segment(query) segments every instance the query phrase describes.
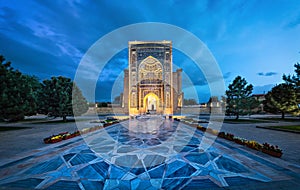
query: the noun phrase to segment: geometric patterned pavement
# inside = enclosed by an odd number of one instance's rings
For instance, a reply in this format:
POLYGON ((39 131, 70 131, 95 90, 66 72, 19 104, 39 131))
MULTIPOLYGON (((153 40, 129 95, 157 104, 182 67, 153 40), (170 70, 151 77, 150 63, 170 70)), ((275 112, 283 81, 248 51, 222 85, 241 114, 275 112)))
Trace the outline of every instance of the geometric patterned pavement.
POLYGON ((0 188, 5 189, 218 189, 222 188, 233 189, 239 189, 244 187, 248 189, 293 188, 298 189, 300 176, 300 168, 292 168, 287 165, 274 163, 262 156, 253 153, 235 144, 218 139, 209 149, 202 151, 200 143, 204 133, 177 121, 164 120, 159 118, 142 118, 138 120, 130 120, 84 135, 83 138, 79 137, 58 143, 31 153, 22 158, 17 159, 0 166, 0 188))

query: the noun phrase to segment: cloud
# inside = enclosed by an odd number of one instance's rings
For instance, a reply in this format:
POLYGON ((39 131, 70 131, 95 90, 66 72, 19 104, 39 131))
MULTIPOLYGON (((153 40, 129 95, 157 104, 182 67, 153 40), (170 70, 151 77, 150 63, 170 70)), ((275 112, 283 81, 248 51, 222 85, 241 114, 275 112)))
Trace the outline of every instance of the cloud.
POLYGON ((48 54, 42 51, 38 50, 34 48, 30 48, 21 42, 11 39, 6 38, 0 35, 0 39, 1 43, 6 44, 5 48, 0 47, 0 54, 4 55, 6 59, 12 62, 12 66, 16 69, 20 70, 22 72, 30 75, 34 75, 38 77, 42 80, 48 78, 52 76, 57 76, 61 75, 72 78, 75 72, 77 65, 75 65, 69 57, 65 56, 61 57, 57 57, 51 54, 48 54))
MULTIPOLYGON (((55 75, 63 75, 73 78, 80 59, 93 43, 106 34, 122 26, 142 22, 161 22, 171 24, 182 28, 194 34, 206 44, 214 55, 223 70, 223 76, 206 76, 188 56, 182 56, 178 50, 173 49, 173 64, 183 69, 193 84, 204 88, 208 86, 207 81, 228 80, 236 72, 254 73, 246 79, 250 81, 257 76, 274 76, 267 79, 280 78, 281 71, 287 73, 287 65, 281 64, 293 58, 286 53, 282 53, 282 49, 274 47, 274 43, 290 52, 298 52, 299 39, 290 33, 286 33, 287 30, 278 30, 279 26, 286 23, 297 34, 299 28, 300 16, 295 7, 299 7, 299 1, 283 4, 279 2, 274 3, 251 1, 214 1, 206 0, 200 1, 194 0, 188 3, 179 0, 159 1, 155 2, 149 1, 129 1, 124 5, 120 1, 113 3, 106 1, 89 2, 80 0, 56 1, 48 1, 30 0, 26 1, 26 6, 18 0, 0 2, 0 51, 7 59, 12 61, 14 67, 28 73, 36 75, 43 79, 55 75), (261 72, 256 74, 255 68, 263 68, 261 63, 272 62, 272 58, 277 61, 271 65, 274 72, 261 72), (282 59, 273 56, 281 55, 282 59), (164 11, 153 7, 161 7, 164 11)), ((102 89, 102 94, 109 90, 109 85, 113 84, 117 77, 127 67, 127 49, 125 55, 113 59, 103 68, 102 73, 98 76, 99 67, 92 60, 85 73, 82 77, 97 80, 102 83, 107 83, 102 89)), ((96 59, 101 63, 101 57, 96 59)), ((264 81, 261 83, 273 83, 264 81)), ((108 49, 113 48, 113 44, 108 49)))
POLYGON ((1 53, 5 56, 12 57, 12 60, 17 60, 16 64, 25 67, 25 73, 27 69, 35 75, 43 75, 42 78, 46 75, 44 73, 40 73, 43 67, 49 75, 62 75, 71 76, 73 79, 74 72, 83 54, 82 50, 78 48, 74 42, 76 38, 70 38, 68 34, 71 30, 66 30, 56 26, 60 19, 53 19, 53 10, 44 9, 40 5, 30 1, 28 6, 33 7, 32 10, 23 9, 17 2, 15 7, 0 6, 0 24, 6 27, 0 28, 0 33, 3 39, 0 48, 1 53), (59 70, 64 72, 56 72, 59 70))
POLYGON ((298 26, 300 23, 300 14, 296 17, 292 19, 294 20, 292 20, 286 24, 286 27, 290 28, 294 28, 298 26))
POLYGON ((276 72, 270 72, 262 73, 264 72, 261 72, 257 73, 257 75, 262 76, 273 76, 279 74, 276 72))
POLYGON ((232 73, 230 72, 226 72, 223 76, 224 80, 229 78, 230 77, 232 73))
POLYGON ((102 70, 98 80, 101 82, 114 82, 118 76, 122 73, 124 69, 128 68, 128 49, 126 48, 118 53, 111 59, 108 62, 104 67, 103 70, 102 70))

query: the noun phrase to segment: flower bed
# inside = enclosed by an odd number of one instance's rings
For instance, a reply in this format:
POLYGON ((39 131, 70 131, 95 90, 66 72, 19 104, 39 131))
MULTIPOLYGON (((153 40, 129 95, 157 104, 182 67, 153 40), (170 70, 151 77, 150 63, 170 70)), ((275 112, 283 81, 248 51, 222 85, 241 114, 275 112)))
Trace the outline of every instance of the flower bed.
MULTIPOLYGON (((253 140, 248 140, 243 138, 237 137, 234 136, 234 134, 222 132, 219 132, 213 129, 203 127, 203 126, 198 125, 196 128, 201 131, 216 135, 221 138, 232 141, 236 143, 258 151, 260 151, 269 155, 280 158, 282 155, 283 154, 281 148, 280 150, 278 146, 271 145, 267 143, 261 144, 253 140)), ((186 123, 187 124, 191 126, 195 126, 187 123, 186 123)))
POLYGON ((262 148, 262 152, 263 152, 272 156, 280 158, 282 155, 283 154, 281 148, 280 150, 278 146, 274 146, 267 143, 264 143, 262 148))
POLYGON ((53 135, 43 139, 44 143, 46 143, 47 144, 60 142, 60 141, 69 139, 73 138, 82 134, 86 134, 100 129, 104 127, 106 127, 119 122, 118 120, 114 120, 114 121, 109 120, 109 121, 103 124, 103 126, 96 126, 89 128, 85 128, 79 131, 79 130, 76 131, 72 133, 67 132, 63 132, 56 135, 53 135))
POLYGON ((234 142, 241 145, 245 145, 247 141, 247 140, 242 138, 236 137, 233 139, 234 142))
MULTIPOLYGON (((249 148, 268 154, 272 156, 280 158, 282 155, 283 154, 281 149, 278 148, 278 146, 271 145, 267 143, 261 144, 253 140, 249 140, 238 137, 235 137, 234 134, 222 132, 209 128, 204 127, 200 125, 199 125, 183 120, 182 122, 192 127, 194 127, 203 132, 206 132, 217 136, 224 139, 229 140, 241 145, 246 146, 249 148)), ((180 121, 179 119, 175 121, 180 121)))
POLYGON ((247 140, 242 138, 236 137, 233 136, 235 135, 228 133, 220 132, 218 136, 221 138, 223 138, 234 142, 241 145, 246 146, 249 148, 268 154, 272 156, 280 158, 282 155, 283 154, 281 149, 278 148, 278 146, 274 146, 267 143, 261 144, 253 140, 247 140))
POLYGON ((253 140, 249 140, 251 141, 246 141, 245 144, 246 146, 252 149, 257 150, 261 150, 262 149, 262 145, 259 143, 253 140))
POLYGON ((44 139, 44 143, 48 144, 51 143, 55 143, 60 142, 60 141, 69 139, 80 135, 80 132, 78 131, 76 131, 73 133, 66 132, 60 133, 57 135, 53 135, 44 139))

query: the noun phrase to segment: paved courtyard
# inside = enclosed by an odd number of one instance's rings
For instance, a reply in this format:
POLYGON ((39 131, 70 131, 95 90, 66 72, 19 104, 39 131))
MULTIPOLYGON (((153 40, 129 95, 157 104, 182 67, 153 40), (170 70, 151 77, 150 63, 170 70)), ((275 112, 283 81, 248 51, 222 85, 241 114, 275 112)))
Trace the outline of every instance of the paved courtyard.
POLYGON ((0 187, 4 189, 120 189, 215 189, 223 188, 232 189, 250 189, 295 189, 300 188, 300 167, 297 163, 293 163, 249 150, 244 147, 222 139, 216 139, 208 149, 202 148, 215 138, 204 139, 203 133, 180 122, 167 120, 157 116, 156 117, 142 118, 126 121, 108 127, 85 135, 51 145, 47 145, 9 159, 2 159, 0 167, 0 187))

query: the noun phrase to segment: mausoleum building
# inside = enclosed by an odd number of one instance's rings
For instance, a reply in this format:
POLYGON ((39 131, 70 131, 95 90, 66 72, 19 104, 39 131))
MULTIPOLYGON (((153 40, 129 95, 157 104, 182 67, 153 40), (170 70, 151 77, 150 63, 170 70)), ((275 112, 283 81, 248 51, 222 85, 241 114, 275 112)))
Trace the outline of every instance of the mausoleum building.
POLYGON ((124 87, 122 105, 126 113, 133 115, 149 113, 154 114, 163 114, 170 115, 174 113, 179 112, 183 102, 182 81, 182 69, 177 69, 174 73, 172 66, 172 41, 130 41, 128 49, 129 57, 128 61, 129 65, 128 69, 124 69, 124 87))

